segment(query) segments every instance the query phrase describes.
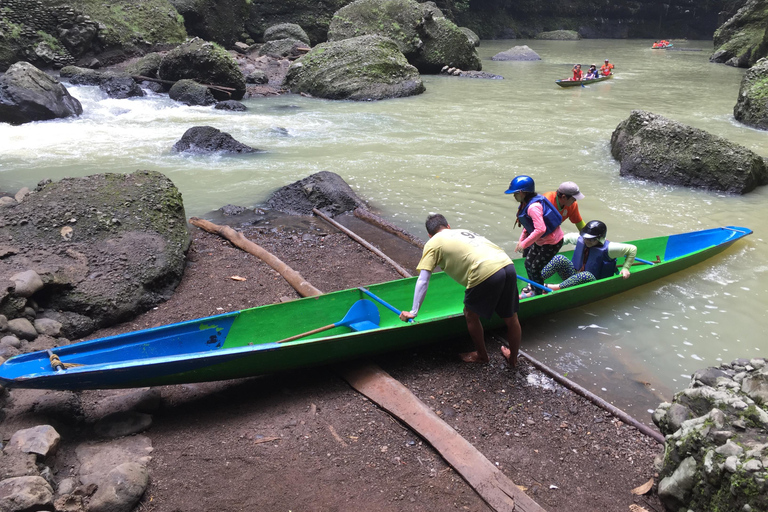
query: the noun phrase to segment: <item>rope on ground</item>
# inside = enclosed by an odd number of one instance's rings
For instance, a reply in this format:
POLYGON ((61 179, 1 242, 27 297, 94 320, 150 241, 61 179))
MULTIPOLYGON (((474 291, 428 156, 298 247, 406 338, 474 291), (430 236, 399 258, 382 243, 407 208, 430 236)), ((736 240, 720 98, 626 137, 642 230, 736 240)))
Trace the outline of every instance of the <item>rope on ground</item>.
POLYGON ((356 241, 375 254, 383 259, 393 267, 398 273, 404 277, 412 277, 412 275, 405 269, 378 249, 362 238, 347 228, 343 226, 316 208, 313 208, 313 212, 327 222, 346 234, 351 238, 356 241))
POLYGON ((308 282, 297 272, 283 262, 278 258, 255 243, 249 240, 241 233, 228 226, 221 226, 205 220, 193 217, 189 221, 191 224, 211 233, 222 237, 228 240, 237 247, 259 258, 276 271, 303 297, 321 295, 324 293, 313 286, 308 282))

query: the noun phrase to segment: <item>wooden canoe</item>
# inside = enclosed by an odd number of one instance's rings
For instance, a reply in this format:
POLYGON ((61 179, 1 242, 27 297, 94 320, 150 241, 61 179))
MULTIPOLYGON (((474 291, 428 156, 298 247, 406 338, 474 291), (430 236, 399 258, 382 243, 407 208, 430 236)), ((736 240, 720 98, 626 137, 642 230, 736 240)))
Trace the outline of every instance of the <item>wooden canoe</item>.
POLYGON ((561 87, 570 87, 583 86, 607 80, 612 79, 614 75, 612 73, 611 75, 603 76, 594 79, 584 80, 556 80, 555 83, 561 87))
MULTIPOLYGON (((52 367, 51 354, 41 351, 15 356, 0 366, 0 382, 3 386, 68 390, 136 387, 220 380, 253 376, 318 365, 398 350, 466 333, 463 306, 464 289, 442 272, 433 275, 425 302, 416 321, 408 324, 401 322, 396 314, 380 303, 374 302, 379 313, 378 328, 356 331, 343 325, 282 344, 277 341, 339 321, 357 301, 370 297, 360 289, 352 289, 270 305, 58 347, 51 352, 66 368, 57 370, 52 367)), ((746 228, 729 226, 712 229, 633 241, 638 248, 638 258, 651 261, 660 256, 660 263, 633 266, 628 280, 617 276, 522 300, 519 314, 522 319, 553 313, 599 300, 664 277, 706 260, 752 232, 746 228)), ((410 309, 416 277, 370 285, 369 290, 396 310, 410 309)), ((521 258, 514 261, 519 276, 526 276, 521 258)), ((486 324, 490 329, 504 324, 495 317, 486 324)))

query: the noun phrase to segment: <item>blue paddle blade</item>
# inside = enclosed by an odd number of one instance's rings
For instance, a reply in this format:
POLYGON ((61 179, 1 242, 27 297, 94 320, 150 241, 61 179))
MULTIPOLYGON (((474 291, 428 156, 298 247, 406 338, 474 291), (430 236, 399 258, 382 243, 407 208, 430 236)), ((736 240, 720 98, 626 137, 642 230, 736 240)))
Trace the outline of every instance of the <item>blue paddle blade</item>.
POLYGON ((344 326, 349 327, 355 331, 360 331, 374 329, 379 327, 380 318, 378 309, 374 303, 365 299, 361 299, 354 303, 342 320, 334 324, 336 326, 344 326))

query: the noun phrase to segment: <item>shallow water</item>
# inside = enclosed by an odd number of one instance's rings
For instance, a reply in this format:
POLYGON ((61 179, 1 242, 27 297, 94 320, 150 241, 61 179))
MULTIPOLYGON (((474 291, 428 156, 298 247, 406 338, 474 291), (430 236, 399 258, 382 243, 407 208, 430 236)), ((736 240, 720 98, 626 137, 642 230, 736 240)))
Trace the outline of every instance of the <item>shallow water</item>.
POLYGON ((504 80, 476 80, 424 75, 427 92, 417 97, 377 102, 337 102, 291 96, 246 100, 247 113, 231 113, 200 107, 179 106, 163 95, 129 100, 106 99, 96 87, 71 87, 70 92, 82 101, 86 113, 78 119, 0 127, 0 189, 12 191, 48 178, 151 169, 166 173, 183 192, 187 216, 200 216, 227 203, 250 206, 262 203, 274 189, 324 169, 340 174, 370 205, 402 227, 424 237, 423 220, 429 212, 441 212, 454 224, 481 232, 511 252, 520 230, 513 230, 514 199, 502 193, 516 174, 531 174, 541 191, 554 189, 561 181, 575 180, 588 197, 579 203, 585 219, 601 219, 609 225, 609 238, 618 241, 726 225, 742 225, 756 231, 751 237, 701 265, 612 299, 524 325, 524 350, 643 420, 659 400, 686 386, 692 371, 739 357, 765 356, 768 343, 760 328, 766 321, 768 256, 764 227, 757 221, 768 215, 768 186, 741 197, 642 182, 619 177, 619 164, 610 156, 610 134, 632 109, 644 109, 719 135, 768 157, 768 133, 743 127, 731 115, 744 71, 708 62, 712 42, 675 42, 675 46, 699 51, 650 50, 651 41, 586 40, 574 41, 484 41, 479 49, 485 71, 504 76, 504 80), (266 153, 244 157, 177 156, 169 150, 188 127, 214 125, 266 153), (553 81, 569 76, 573 63, 599 64, 607 56, 617 66, 615 79, 585 87, 561 89, 553 81), (519 44, 527 44, 543 58, 536 62, 493 62, 490 56, 519 44))

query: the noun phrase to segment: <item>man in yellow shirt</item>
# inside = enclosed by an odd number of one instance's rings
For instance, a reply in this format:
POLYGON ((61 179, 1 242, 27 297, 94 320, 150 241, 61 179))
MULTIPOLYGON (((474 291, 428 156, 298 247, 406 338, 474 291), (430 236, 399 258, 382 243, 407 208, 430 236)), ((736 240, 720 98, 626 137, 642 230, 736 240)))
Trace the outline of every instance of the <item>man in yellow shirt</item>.
POLYGON ((432 272, 438 265, 453 279, 465 287, 464 313, 469 333, 476 350, 460 355, 465 362, 485 363, 489 361, 484 339, 484 331, 480 318, 490 318, 495 311, 506 323, 509 348, 502 346, 502 353, 510 366, 516 367, 521 338, 521 330, 517 314, 519 302, 516 271, 510 258, 502 249, 485 238, 470 231, 462 229, 451 229, 445 217, 439 214, 428 216, 426 226, 430 239, 424 247, 423 254, 417 268, 420 272, 414 291, 413 310, 401 311, 400 320, 407 321, 416 317, 426 295, 432 272))

